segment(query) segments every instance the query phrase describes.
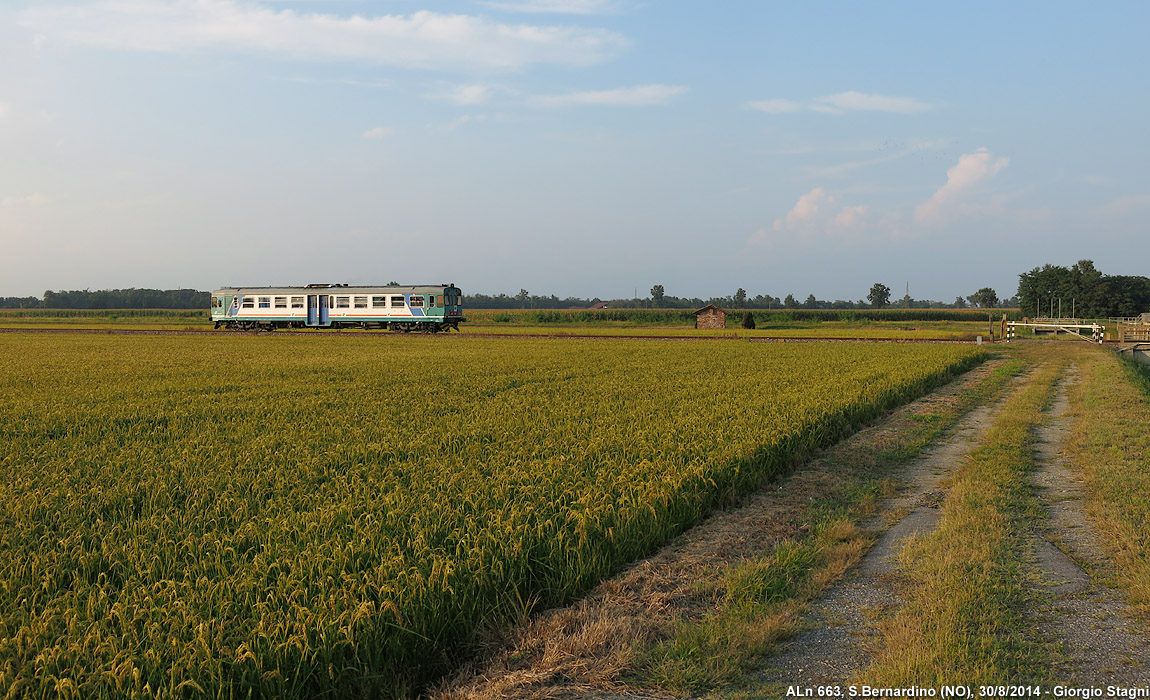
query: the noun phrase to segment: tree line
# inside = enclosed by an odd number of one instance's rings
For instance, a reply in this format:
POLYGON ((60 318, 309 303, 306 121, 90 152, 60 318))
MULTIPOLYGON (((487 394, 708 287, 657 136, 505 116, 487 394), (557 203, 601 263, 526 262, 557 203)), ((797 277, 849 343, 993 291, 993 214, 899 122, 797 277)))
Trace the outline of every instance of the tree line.
POLYGON ((32 297, 0 297, 0 308, 98 309, 195 309, 208 308, 211 293, 192 289, 178 289, 170 290, 129 288, 92 291, 88 290, 46 291, 42 298, 32 297))
POLYGON ((1029 317, 1044 317, 1052 315, 1075 316, 1081 318, 1131 317, 1150 310, 1150 278, 1139 276, 1106 275, 1096 268, 1092 260, 1081 260, 1069 268, 1048 264, 1021 274, 1018 294, 1022 315, 1029 317))

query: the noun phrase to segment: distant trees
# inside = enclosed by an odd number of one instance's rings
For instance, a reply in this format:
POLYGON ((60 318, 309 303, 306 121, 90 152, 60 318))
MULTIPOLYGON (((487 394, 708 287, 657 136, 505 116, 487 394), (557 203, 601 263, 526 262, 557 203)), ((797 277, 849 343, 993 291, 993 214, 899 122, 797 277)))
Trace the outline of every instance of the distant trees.
POLYGON ((743 288, 738 288, 732 299, 733 305, 737 308, 743 308, 746 306, 747 294, 743 288))
POLYGON ((953 306, 960 309, 963 308, 967 308, 967 301, 961 296, 957 296, 953 306))
POLYGON ((783 303, 786 308, 791 309, 798 308, 799 304, 796 298, 792 294, 788 294, 785 298, 783 303))
POLYGON ((1000 302, 996 292, 993 288, 985 287, 972 294, 967 297, 969 302, 981 308, 998 308, 1000 302))
POLYGON ((1100 318, 1134 316, 1150 310, 1150 278, 1137 276, 1104 275, 1091 260, 1080 260, 1070 268, 1048 264, 1019 275, 1018 302, 1024 316, 1043 316, 1051 313, 1061 299, 1063 313, 1072 313, 1084 318, 1100 318))
POLYGON ((890 296, 890 288, 883 284, 875 282, 868 294, 867 298, 871 306, 875 308, 881 308, 885 307, 889 304, 890 296))
POLYGON ((656 308, 661 307, 664 299, 665 293, 663 285, 657 284, 652 287, 650 292, 653 304, 656 308))
POLYGON ((0 308, 16 309, 25 308, 38 308, 41 302, 39 297, 0 297, 0 308))
POLYGON ((527 302, 531 297, 526 289, 521 288, 521 290, 515 295, 515 299, 520 303, 523 308, 526 308, 527 302))
POLYGON ((70 309, 139 309, 143 308, 180 309, 208 308, 210 301, 210 292, 189 289, 167 290, 131 288, 93 291, 87 290, 56 291, 46 290, 39 306, 45 308, 70 309))

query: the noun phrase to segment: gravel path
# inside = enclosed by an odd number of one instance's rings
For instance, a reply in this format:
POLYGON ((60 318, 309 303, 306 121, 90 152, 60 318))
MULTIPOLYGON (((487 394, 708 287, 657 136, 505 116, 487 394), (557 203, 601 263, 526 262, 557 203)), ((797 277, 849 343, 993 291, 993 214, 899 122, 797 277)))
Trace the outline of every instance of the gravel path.
POLYGON ((1108 571, 1109 565, 1086 515, 1081 478, 1062 453, 1069 431, 1067 387, 1077 381, 1077 371, 1072 367, 1060 386, 1050 412, 1051 422, 1039 430, 1037 454, 1039 467, 1034 476, 1050 518, 1049 529, 1036 544, 1036 556, 1042 584, 1051 597, 1050 605, 1041 612, 1036 627, 1047 636, 1057 641, 1064 656, 1054 672, 1058 680, 1095 686, 1140 686, 1145 684, 1150 670, 1150 645, 1145 628, 1134 620, 1118 592, 1099 583, 1108 571))
POLYGON ((805 631, 785 643, 778 654, 771 657, 760 677, 768 688, 794 684, 810 687, 821 684, 845 684, 851 676, 865 668, 870 660, 868 641, 873 633, 872 621, 902 603, 892 580, 897 552, 906 538, 930 533, 937 523, 944 493, 941 487, 945 479, 980 442, 983 433, 993 423, 999 404, 974 409, 957 425, 947 438, 934 444, 908 466, 902 478, 909 484, 903 493, 885 504, 884 512, 863 526, 875 531, 885 530, 859 564, 810 608, 804 619, 805 631))

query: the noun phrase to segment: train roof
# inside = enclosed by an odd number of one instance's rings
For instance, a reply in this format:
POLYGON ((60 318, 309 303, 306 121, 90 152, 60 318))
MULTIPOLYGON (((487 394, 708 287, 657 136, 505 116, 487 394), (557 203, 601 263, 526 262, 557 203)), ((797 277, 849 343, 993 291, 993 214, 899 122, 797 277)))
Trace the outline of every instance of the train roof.
POLYGON ((264 286, 222 287, 212 292, 212 294, 258 293, 291 295, 310 294, 332 294, 362 292, 366 293, 377 292, 421 292, 456 287, 451 283, 434 285, 357 285, 335 284, 314 284, 303 286, 264 286))

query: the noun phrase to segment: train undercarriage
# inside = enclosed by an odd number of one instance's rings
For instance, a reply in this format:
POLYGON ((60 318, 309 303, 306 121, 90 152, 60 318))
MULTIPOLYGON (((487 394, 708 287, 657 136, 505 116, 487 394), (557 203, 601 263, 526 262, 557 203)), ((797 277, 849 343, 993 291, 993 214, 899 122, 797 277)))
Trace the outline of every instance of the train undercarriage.
POLYGON ((413 332, 430 333, 444 332, 454 330, 459 332, 458 321, 433 321, 409 322, 405 321, 385 322, 333 322, 328 326, 310 326, 303 322, 292 321, 223 320, 215 322, 215 328, 238 331, 274 331, 278 329, 304 329, 308 328, 333 329, 388 330, 394 332, 409 333, 413 332))

